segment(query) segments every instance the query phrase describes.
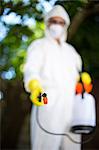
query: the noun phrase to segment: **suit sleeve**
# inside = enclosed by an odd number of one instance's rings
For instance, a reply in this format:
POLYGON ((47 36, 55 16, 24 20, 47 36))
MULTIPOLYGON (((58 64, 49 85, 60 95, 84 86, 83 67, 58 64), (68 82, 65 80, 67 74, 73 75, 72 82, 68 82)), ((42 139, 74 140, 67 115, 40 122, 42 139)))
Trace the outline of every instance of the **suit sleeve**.
POLYGON ((30 92, 28 86, 29 81, 33 79, 38 79, 36 80, 40 81, 40 71, 42 67, 43 59, 43 55, 41 42, 38 42, 36 41, 34 42, 28 47, 26 60, 24 68, 24 80, 23 78, 24 82, 24 86, 26 91, 29 92, 30 92))
POLYGON ((81 57, 77 52, 76 59, 76 63, 77 69, 80 73, 82 70, 82 61, 81 57))
POLYGON ((72 45, 69 45, 74 56, 75 60, 75 63, 77 64, 75 64, 78 71, 79 72, 83 71, 82 70, 82 65, 83 65, 81 56, 79 54, 76 50, 72 45))

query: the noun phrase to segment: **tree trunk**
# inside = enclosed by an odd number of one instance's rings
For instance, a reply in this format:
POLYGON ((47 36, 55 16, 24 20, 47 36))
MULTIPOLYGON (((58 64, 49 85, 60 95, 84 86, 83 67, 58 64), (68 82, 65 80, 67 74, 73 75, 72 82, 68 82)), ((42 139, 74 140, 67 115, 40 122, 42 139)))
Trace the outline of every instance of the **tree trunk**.
POLYGON ((76 34, 79 27, 88 17, 94 14, 95 14, 99 13, 99 4, 97 4, 90 6, 90 3, 88 3, 85 8, 79 8, 78 12, 76 14, 73 19, 69 29, 68 40, 68 41, 72 41, 71 40, 75 34, 76 34))
POLYGON ((20 135, 21 128, 24 122, 24 120, 28 112, 29 114, 30 110, 31 104, 30 102, 27 95, 25 93, 22 85, 22 81, 16 81, 18 80, 12 81, 5 81, 1 80, 1 90, 2 90, 4 94, 4 99, 0 102, 1 112, 2 112, 1 119, 1 147, 3 150, 12 149, 16 149, 17 144, 19 137, 19 133, 20 135))

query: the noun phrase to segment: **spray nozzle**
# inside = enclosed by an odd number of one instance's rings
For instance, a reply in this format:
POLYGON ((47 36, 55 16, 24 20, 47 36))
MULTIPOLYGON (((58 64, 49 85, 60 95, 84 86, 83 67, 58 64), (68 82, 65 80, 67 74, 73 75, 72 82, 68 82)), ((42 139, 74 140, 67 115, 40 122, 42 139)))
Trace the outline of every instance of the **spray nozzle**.
POLYGON ((35 93, 32 93, 30 96, 30 98, 34 105, 38 106, 42 106, 49 103, 48 102, 47 94, 45 93, 41 94, 43 93, 39 93, 39 95, 37 96, 35 96, 35 93))

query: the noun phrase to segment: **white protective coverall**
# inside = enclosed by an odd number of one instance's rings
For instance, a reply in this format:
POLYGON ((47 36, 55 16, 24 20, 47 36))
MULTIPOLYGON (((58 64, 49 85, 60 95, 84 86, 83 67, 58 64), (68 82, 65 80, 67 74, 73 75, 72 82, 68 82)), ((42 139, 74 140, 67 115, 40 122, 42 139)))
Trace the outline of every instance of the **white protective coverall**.
MULTIPOLYGON (((64 31, 64 33, 60 40, 60 45, 58 44, 56 40, 52 38, 49 31, 47 27, 46 28, 45 33, 45 37, 32 42, 29 47, 28 49, 26 62, 24 70, 24 82, 26 91, 29 92, 28 85, 29 81, 33 79, 38 79, 41 84, 43 88, 45 93, 47 93, 48 99, 48 104, 43 106, 39 107, 39 116, 40 122, 46 130, 56 133, 68 133, 70 135, 76 140, 80 141, 80 135, 72 134, 69 130, 71 126, 72 118, 72 112, 74 100, 75 89, 78 73, 81 69, 82 64, 81 59, 79 55, 73 47, 69 44, 65 42, 67 34, 67 27, 69 24, 69 17, 67 13, 64 9, 64 8, 58 5, 59 6, 55 6, 46 16, 45 19, 45 23, 47 23, 48 19, 53 16, 59 16, 63 18, 66 22, 66 27, 64 31)), ((60 148, 63 150, 80 150, 81 146, 80 144, 76 144, 70 141, 67 137, 50 135, 41 130, 38 125, 36 121, 36 111, 37 107, 33 105, 31 115, 31 144, 32 150, 59 150, 60 148)))

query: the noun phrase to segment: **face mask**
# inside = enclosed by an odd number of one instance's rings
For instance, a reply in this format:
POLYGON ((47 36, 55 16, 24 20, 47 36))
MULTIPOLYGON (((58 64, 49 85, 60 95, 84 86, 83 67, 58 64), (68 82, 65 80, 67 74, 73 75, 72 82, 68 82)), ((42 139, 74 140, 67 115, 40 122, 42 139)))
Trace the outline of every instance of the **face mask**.
POLYGON ((64 27, 61 27, 63 26, 56 24, 58 25, 54 25, 54 24, 50 26, 49 29, 50 33, 53 38, 60 38, 64 31, 64 27))

